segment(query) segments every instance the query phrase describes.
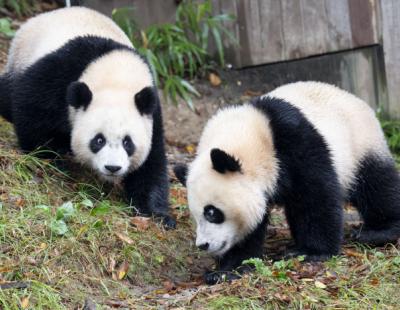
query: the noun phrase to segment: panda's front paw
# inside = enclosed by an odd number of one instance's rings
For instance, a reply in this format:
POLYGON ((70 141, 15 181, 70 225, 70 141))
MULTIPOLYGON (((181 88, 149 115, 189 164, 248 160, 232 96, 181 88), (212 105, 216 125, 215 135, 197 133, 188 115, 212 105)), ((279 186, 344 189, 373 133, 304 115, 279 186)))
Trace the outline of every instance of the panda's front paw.
POLYGON ((161 223, 164 227, 165 229, 170 230, 177 228, 176 227, 176 220, 172 217, 168 215, 161 215, 157 217, 161 220, 161 223))
POLYGON ((240 279, 241 277, 238 273, 222 271, 209 271, 204 274, 204 279, 206 284, 211 285, 218 284, 216 283, 228 282, 233 280, 240 279))
POLYGON ((305 251, 297 250, 292 250, 294 251, 287 252, 284 257, 285 260, 301 257, 305 258, 302 260, 305 262, 316 262, 325 261, 331 258, 333 256, 330 254, 306 254, 306 252, 305 251))

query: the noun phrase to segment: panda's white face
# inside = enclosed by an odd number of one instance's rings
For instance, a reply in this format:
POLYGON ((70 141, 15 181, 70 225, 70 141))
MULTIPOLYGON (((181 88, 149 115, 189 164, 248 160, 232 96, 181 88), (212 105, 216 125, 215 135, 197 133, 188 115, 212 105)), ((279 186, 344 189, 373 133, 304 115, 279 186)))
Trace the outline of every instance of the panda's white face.
POLYGON ((141 115, 135 106, 134 97, 130 92, 111 90, 103 90, 98 93, 94 92, 92 102, 87 106, 86 110, 83 108, 75 109, 70 107, 70 118, 72 122, 72 130, 71 145, 75 158, 81 163, 90 166, 102 177, 110 181, 118 181, 128 172, 137 168, 144 162, 148 155, 151 147, 152 131, 152 117, 145 115, 141 115))
POLYGON ((196 223, 196 246, 204 250, 215 256, 221 256, 252 232, 262 220, 266 212, 265 195, 263 188, 260 184, 241 172, 231 172, 219 173, 212 168, 208 156, 198 157, 191 165, 187 180, 188 198, 188 202, 191 213, 196 223))

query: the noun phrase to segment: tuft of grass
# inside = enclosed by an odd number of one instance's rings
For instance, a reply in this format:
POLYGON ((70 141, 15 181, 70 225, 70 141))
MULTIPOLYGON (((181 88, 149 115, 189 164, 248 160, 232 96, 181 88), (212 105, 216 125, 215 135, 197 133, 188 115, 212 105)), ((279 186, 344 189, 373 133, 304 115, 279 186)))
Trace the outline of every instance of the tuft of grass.
POLYGON ((395 158, 398 165, 400 165, 400 121, 396 120, 381 120, 381 125, 382 127, 388 142, 390 148, 395 158))
POLYGON ((210 44, 214 43, 216 48, 220 65, 224 66, 224 57, 223 38, 225 37, 233 42, 237 42, 232 34, 225 28, 224 23, 235 20, 232 15, 224 14, 214 15, 211 0, 201 2, 189 0, 184 0, 179 5, 176 12, 176 19, 174 23, 168 23, 160 25, 153 25, 141 31, 134 19, 134 8, 122 8, 113 10, 113 20, 121 27, 131 40, 139 53, 145 57, 151 66, 157 85, 163 88, 164 98, 170 98, 176 105, 178 97, 182 97, 193 110, 192 96, 201 96, 189 81, 195 77, 203 75, 212 67, 212 57, 209 53, 210 44))
POLYGON ((21 17, 30 15, 36 10, 38 5, 38 1, 30 0, 0 0, 0 8, 5 8, 16 14, 19 18, 21 17))

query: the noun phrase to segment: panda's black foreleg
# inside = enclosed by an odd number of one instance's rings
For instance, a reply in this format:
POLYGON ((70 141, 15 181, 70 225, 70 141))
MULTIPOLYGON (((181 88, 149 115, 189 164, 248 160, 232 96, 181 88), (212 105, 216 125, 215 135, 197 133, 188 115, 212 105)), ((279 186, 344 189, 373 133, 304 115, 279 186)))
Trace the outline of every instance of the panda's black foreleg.
POLYGON ((124 181, 125 189, 128 201, 133 207, 133 213, 137 215, 146 216, 153 216, 161 221, 166 228, 175 228, 176 224, 175 220, 169 215, 168 192, 169 186, 167 176, 163 177, 160 175, 156 176, 152 179, 149 179, 149 174, 143 174, 139 169, 126 177, 124 181))
POLYGON ((265 238, 268 219, 268 215, 265 215, 263 220, 252 233, 251 233, 242 241, 234 246, 227 252, 223 256, 216 259, 216 270, 206 272, 204 277, 207 284, 212 285, 221 282, 234 280, 240 278, 242 274, 249 272, 254 269, 251 265, 243 264, 243 261, 253 258, 261 258, 263 255, 263 246, 265 238))
POLYGON ((361 230, 355 233, 355 238, 358 242, 365 243, 372 245, 381 245, 391 242, 396 242, 400 237, 400 177, 392 158, 383 158, 369 155, 360 164, 357 173, 357 181, 349 195, 349 200, 358 210, 364 222, 361 230))
POLYGON ((161 221, 166 228, 171 229, 175 228, 176 222, 169 214, 169 183, 166 166, 167 162, 162 149, 157 149, 154 145, 146 161, 136 170, 128 174, 128 176, 124 179, 124 183, 127 199, 134 208, 133 213, 146 216, 153 216, 161 220, 161 221))
POLYGON ((339 184, 335 173, 328 173, 326 169, 323 173, 314 173, 302 179, 303 181, 295 183, 290 194, 286 195, 285 200, 285 212, 292 236, 295 240, 296 250, 288 255, 289 257, 303 255, 305 256, 305 260, 312 261, 326 260, 333 255, 339 254, 340 249, 343 236, 343 200, 339 184))

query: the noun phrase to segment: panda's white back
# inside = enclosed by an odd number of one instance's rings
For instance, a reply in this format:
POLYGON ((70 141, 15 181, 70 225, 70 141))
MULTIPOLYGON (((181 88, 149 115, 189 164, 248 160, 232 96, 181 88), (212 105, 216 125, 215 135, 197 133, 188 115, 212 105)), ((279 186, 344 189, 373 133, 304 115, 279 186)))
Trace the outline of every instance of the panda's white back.
POLYGON ((11 44, 6 71, 20 71, 33 63, 45 55, 57 49, 63 45, 69 40, 79 36, 92 35, 111 39, 122 44, 132 47, 132 43, 119 27, 109 18, 93 10, 81 7, 73 7, 69 8, 64 8, 41 14, 29 20, 17 31, 16 35, 11 44))
POLYGON ((349 93, 334 86, 318 82, 297 82, 280 87, 267 94, 267 96, 283 99, 299 109, 314 126, 326 141, 330 149, 332 156, 339 178, 340 183, 344 188, 348 188, 354 180, 354 174, 360 161, 367 154, 373 153, 385 157, 390 155, 387 145, 378 121, 373 110, 364 102, 360 99, 349 93))

